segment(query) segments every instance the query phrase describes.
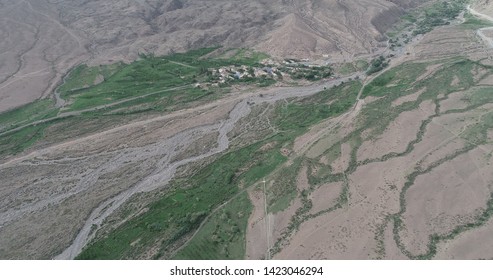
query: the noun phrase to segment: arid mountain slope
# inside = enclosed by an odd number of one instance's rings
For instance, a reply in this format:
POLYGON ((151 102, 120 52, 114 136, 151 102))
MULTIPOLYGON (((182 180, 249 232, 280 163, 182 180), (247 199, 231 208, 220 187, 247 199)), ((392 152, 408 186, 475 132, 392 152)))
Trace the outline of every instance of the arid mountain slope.
POLYGON ((227 47, 255 47, 260 50, 280 57, 309 57, 327 55, 332 59, 370 53, 379 46, 385 46, 382 32, 394 22, 403 9, 423 1, 397 0, 392 1, 378 0, 374 1, 364 0, 308 0, 300 1, 278 0, 273 1, 259 0, 254 1, 196 0, 109 0, 105 1, 87 0, 66 1, 30 0, 18 1, 0 0, 0 33, 3 39, 0 45, 0 112, 52 94, 55 87, 70 68, 83 61, 94 64, 118 60, 130 61, 136 59, 139 53, 149 53, 164 54, 175 51, 179 52, 195 48, 221 44, 227 47))
POLYGON ((327 1, 291 1, 290 13, 276 22, 282 26, 273 30, 267 34, 267 40, 259 44, 259 48, 279 56, 310 56, 324 54, 330 57, 352 56, 371 53, 380 46, 385 46, 385 40, 382 34, 389 25, 395 21, 402 11, 400 7, 390 1, 340 1, 331 0, 327 1))
POLYGON ((489 0, 477 0, 472 3, 472 7, 476 10, 479 11, 484 14, 491 16, 493 16, 493 1, 489 0))

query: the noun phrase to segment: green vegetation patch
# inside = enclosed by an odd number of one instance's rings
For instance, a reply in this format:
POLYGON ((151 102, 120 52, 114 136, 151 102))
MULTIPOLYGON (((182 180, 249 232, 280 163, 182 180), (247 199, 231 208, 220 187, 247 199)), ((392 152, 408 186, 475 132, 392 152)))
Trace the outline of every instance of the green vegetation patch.
POLYGON ((380 71, 387 67, 389 63, 383 56, 379 56, 379 57, 374 59, 371 61, 369 69, 366 72, 367 75, 370 75, 380 71))
POLYGON ((287 188, 280 197, 278 197, 272 202, 273 203, 268 205, 268 212, 271 213, 277 213, 286 210, 291 204, 296 197, 297 197, 298 193, 296 189, 294 190, 287 188))
POLYGON ((423 34, 428 33, 436 27, 450 24, 450 21, 458 17, 461 12, 465 9, 465 5, 468 0, 456 0, 452 1, 439 1, 435 2, 428 6, 424 9, 416 16, 415 27, 412 35, 423 34))
POLYGON ((367 61, 363 60, 358 60, 355 62, 345 63, 339 66, 336 71, 341 74, 343 75, 347 75, 358 71, 364 71, 368 69, 369 65, 369 63, 367 61))
POLYGON ((296 131, 299 135, 300 130, 304 131, 310 126, 324 119, 336 116, 350 109, 355 103, 359 90, 362 86, 359 81, 354 81, 348 83, 342 84, 330 89, 325 90, 319 93, 298 102, 291 103, 286 106, 279 106, 277 109, 275 121, 276 125, 282 130, 290 131, 291 130, 296 131))
POLYGON ((493 101, 493 93, 491 87, 477 87, 473 89, 471 94, 466 98, 468 102, 472 105, 483 105, 487 103, 492 103, 493 101))
POLYGON ((273 177, 271 182, 268 182, 270 186, 268 187, 267 192, 267 198, 268 212, 275 213, 285 210, 290 204, 292 200, 296 197, 297 191, 297 187, 296 180, 300 170, 302 161, 299 157, 291 164, 283 168, 273 177))
POLYGON ((91 67, 84 64, 78 66, 73 69, 67 76, 64 80, 64 82, 58 89, 62 96, 65 97, 72 93, 82 89, 89 88, 99 82, 102 82, 110 77, 125 65, 122 63, 116 63, 108 65, 92 66, 91 67))
POLYGON ((481 121, 475 125, 470 126, 462 133, 461 133, 460 137, 466 140, 471 144, 478 145, 483 144, 487 142, 488 138, 487 134, 488 130, 493 129, 493 112, 487 112, 481 116, 481 121))
POLYGON ((251 50, 247 49, 239 49, 234 56, 228 59, 226 59, 226 61, 231 62, 233 62, 233 64, 241 65, 245 65, 252 66, 259 65, 259 62, 270 57, 268 55, 264 53, 251 50))
POLYGON ((245 254, 245 249, 246 243, 245 239, 247 223, 250 215, 253 208, 246 192, 245 191, 231 201, 223 208, 211 215, 208 221, 204 226, 197 234, 187 245, 184 249, 178 252, 172 259, 192 259, 190 260, 203 259, 207 260, 216 259, 243 259, 245 254))
MULTIPOLYGON (((419 6, 403 16, 402 16, 400 21, 394 25, 392 29, 385 34, 391 39, 389 41, 391 50, 393 50, 397 47, 402 47, 402 45, 410 42, 414 36, 427 33, 439 26, 448 25, 459 16, 461 12, 465 10, 468 0, 456 0, 448 1, 441 0, 437 1, 429 1, 429 2, 419 6)), ((464 27, 473 26, 468 23, 464 27)))
MULTIPOLYGON (((484 70, 490 68, 476 62, 461 58, 451 59, 452 60, 434 62, 443 65, 432 75, 424 78, 419 81, 415 81, 419 77, 426 71, 426 67, 434 64, 416 63, 406 63, 387 71, 376 78, 364 89, 363 96, 377 96, 382 98, 367 105, 363 108, 357 125, 363 129, 373 129, 370 137, 381 134, 388 124, 403 112, 416 109, 423 100, 431 100, 436 101, 438 95, 445 95, 461 90, 466 90, 474 85, 473 70, 480 68, 484 70), (392 107, 392 102, 402 96, 416 92, 421 90, 425 91, 418 98, 417 102, 407 102, 399 106, 392 107)), ((483 75, 487 75, 491 70, 490 70, 483 75)))
POLYGON ((54 117, 58 113, 58 109, 55 108, 52 100, 46 99, 42 99, 44 100, 39 100, 9 111, 0 114, 0 132, 20 126, 28 123, 47 118, 54 117))
POLYGON ((40 139, 44 136, 44 131, 49 124, 40 124, 40 125, 28 127, 18 131, 4 135, 0 137, 0 157, 4 157, 10 155, 14 155, 19 153, 30 147, 40 139))
POLYGON ((492 26, 492 23, 486 20, 481 19, 475 16, 468 12, 464 14, 464 17, 465 21, 460 26, 466 29, 476 30, 483 27, 487 27, 492 26))
POLYGON ((286 160, 277 149, 260 151, 261 142, 226 154, 216 161, 203 169, 186 181, 174 181, 170 192, 164 197, 152 204, 147 212, 138 217, 133 219, 109 234, 106 238, 96 241, 85 249, 77 258, 82 259, 110 259, 131 258, 144 253, 151 245, 160 244, 155 257, 160 258, 165 254, 168 247, 192 231, 198 228, 200 224, 216 207, 225 202, 240 191, 238 186, 241 180, 246 185, 251 184, 271 172, 277 166, 286 160))
MULTIPOLYGON (((180 88, 206 82, 212 78, 209 69, 232 65, 258 66, 261 59, 267 58, 265 54, 240 49, 237 54, 230 58, 215 58, 205 57, 218 48, 205 48, 184 53, 177 53, 162 57, 156 57, 152 55, 141 55, 141 59, 130 64, 119 63, 112 65, 93 67, 82 65, 75 68, 70 74, 63 85, 59 89, 63 97, 68 99, 70 105, 68 110, 82 110, 113 103, 126 99, 153 94, 162 94, 175 88, 180 88), (94 81, 99 77, 105 77, 100 83, 95 85, 94 81)), ((273 79, 252 79, 261 86, 267 86, 273 83, 273 79)), ((190 91, 180 90, 181 95, 187 100, 190 91)), ((174 95, 169 98, 176 98, 176 91, 174 95)), ((205 90, 209 95, 212 91, 205 90)))

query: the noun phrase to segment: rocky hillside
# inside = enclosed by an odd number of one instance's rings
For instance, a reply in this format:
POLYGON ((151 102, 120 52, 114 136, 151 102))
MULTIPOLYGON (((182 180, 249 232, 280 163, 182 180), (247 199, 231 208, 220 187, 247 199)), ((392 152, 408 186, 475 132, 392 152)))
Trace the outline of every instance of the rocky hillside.
POLYGON ((473 2, 472 6, 475 10, 479 11, 484 14, 486 14, 490 16, 493 16, 493 1, 489 0, 477 0, 473 2))
POLYGON ((337 0, 325 0, 321 1, 305 0, 300 1, 286 0, 267 1, 263 0, 252 1, 198 0, 84 1, 63 1, 53 6, 57 10, 62 24, 77 31, 89 41, 88 49, 96 53, 107 52, 113 55, 126 55, 138 52, 152 52, 163 53, 213 45, 223 45, 233 47, 255 47, 278 56, 302 56, 369 53, 383 40, 382 32, 394 22, 404 9, 420 1, 401 0, 385 1, 355 0, 351 1, 337 0))
POLYGON ((136 59, 139 53, 154 53, 158 55, 215 45, 255 48, 275 56, 304 58, 324 56, 333 59, 346 59, 355 55, 370 54, 377 48, 385 45, 385 39, 382 34, 407 8, 426 0, 317 0, 257 0, 253 1, 227 0, 75 0, 71 1, 27 0, 20 1, 0 0, 0 33, 5 38, 0 44, 0 112, 19 106, 38 98, 50 96, 68 70, 83 61, 95 64, 121 60, 130 61, 136 59))

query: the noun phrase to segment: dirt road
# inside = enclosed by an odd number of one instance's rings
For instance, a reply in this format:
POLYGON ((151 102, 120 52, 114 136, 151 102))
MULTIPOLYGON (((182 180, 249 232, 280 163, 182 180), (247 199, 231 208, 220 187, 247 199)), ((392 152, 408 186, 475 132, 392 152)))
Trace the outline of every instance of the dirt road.
MULTIPOLYGON (((489 31, 493 30, 493 27, 485 27, 477 30, 477 33, 484 42, 491 48, 493 48, 493 38, 489 37, 485 34, 485 31, 489 31)), ((473 15, 480 18, 493 22, 493 17, 483 14, 475 10, 468 5, 467 10, 473 15)))

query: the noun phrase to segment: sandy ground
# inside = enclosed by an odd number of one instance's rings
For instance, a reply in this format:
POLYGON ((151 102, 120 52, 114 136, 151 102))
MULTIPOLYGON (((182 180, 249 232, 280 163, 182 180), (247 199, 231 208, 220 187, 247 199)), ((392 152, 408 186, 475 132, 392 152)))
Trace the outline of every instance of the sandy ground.
MULTIPOLYGON (((435 259, 493 259, 493 221, 489 220, 484 226, 464 232, 454 239, 441 244, 438 248, 438 253, 435 259)), ((480 168, 476 172, 476 176, 480 177, 483 181, 483 184, 487 184, 488 191, 490 194, 493 190, 493 176, 491 172, 492 159, 486 157, 482 149, 476 149, 467 154, 480 168)), ((481 148, 486 149, 493 150, 493 145, 486 145, 481 148)))
POLYGON ((246 259, 256 260, 261 259, 266 259, 268 255, 267 252, 268 251, 267 236, 268 221, 266 220, 265 209, 265 203, 264 194, 262 190, 256 189, 252 189, 249 193, 249 197, 253 205, 253 211, 249 219, 247 227, 246 236, 248 236, 246 243, 246 259))
POLYGON ((420 95, 426 91, 426 88, 424 88, 420 90, 410 94, 398 98, 392 102, 392 106, 394 107, 399 106, 407 102, 409 102, 416 101, 419 97, 420 95))
POLYGON ((492 86, 493 84, 493 75, 488 75, 490 76, 487 76, 480 81, 479 81, 478 85, 492 86))
POLYGON ((434 259, 440 259, 447 260, 451 259, 464 260, 471 260, 484 259, 489 260, 493 259, 493 222, 489 221, 485 226, 465 232, 458 237, 439 246, 437 255, 434 259))
POLYGON ((311 214, 315 214, 331 207, 336 203, 339 196, 342 192, 343 186, 341 182, 334 183, 324 184, 320 186, 314 191, 310 194, 310 198, 312 202, 313 206, 310 212, 311 214))
POLYGON ((305 223, 298 233, 292 238, 290 244, 284 248, 284 250, 274 257, 277 259, 368 259, 373 253, 373 249, 375 241, 371 233, 372 223, 360 214, 364 212, 359 206, 354 206, 351 210, 341 209, 319 217, 312 219, 305 223))
MULTIPOLYGON (((382 217, 389 211, 398 211, 398 188, 403 185, 402 173, 406 170, 407 164, 404 162, 390 161, 383 163, 376 163, 361 167, 348 178, 350 182, 350 192, 348 206, 306 221, 290 242, 276 257, 282 259, 361 259, 376 258, 375 248, 376 244, 375 237, 376 225, 381 223, 382 217)), ((321 189, 317 196, 322 196, 321 189)), ((335 191, 331 188, 330 192, 335 191)))
POLYGON ((331 163, 331 169, 332 167, 334 173, 338 173, 342 172, 347 169, 349 164, 350 158, 351 147, 349 143, 345 143, 341 144, 341 153, 340 157, 339 157, 331 163))
POLYGON ((4 34, 0 49, 0 112, 29 103, 39 98, 50 95, 65 73, 72 67, 81 61, 88 58, 84 44, 88 43, 78 34, 68 29, 57 21, 56 16, 36 6, 35 1, 18 1, 14 4, 10 3, 0 9, 0 33, 4 34))
POLYGON ((444 100, 440 102, 440 110, 441 112, 445 112, 449 110, 466 108, 469 104, 466 99, 469 93, 460 91, 458 92, 452 93, 448 95, 447 99, 444 100))
POLYGON ((429 173, 418 177, 413 186, 408 192, 406 198, 408 205, 403 218, 407 233, 402 240, 413 254, 425 253, 428 238, 432 233, 445 234, 451 231, 455 226, 469 222, 475 217, 477 210, 485 206, 491 191, 488 185, 493 183, 493 181, 485 181, 481 174, 490 167, 478 164, 466 154, 440 166, 429 173), (472 162, 473 163, 465 166, 462 162, 472 162))
POLYGON ((375 141, 368 140, 363 143, 357 153, 358 160, 362 161, 368 159, 378 158, 391 152, 397 152, 397 153, 405 151, 407 144, 416 138, 416 134, 420 127, 422 122, 435 112, 433 112, 434 104, 428 100, 419 105, 418 109, 400 114, 375 141))

